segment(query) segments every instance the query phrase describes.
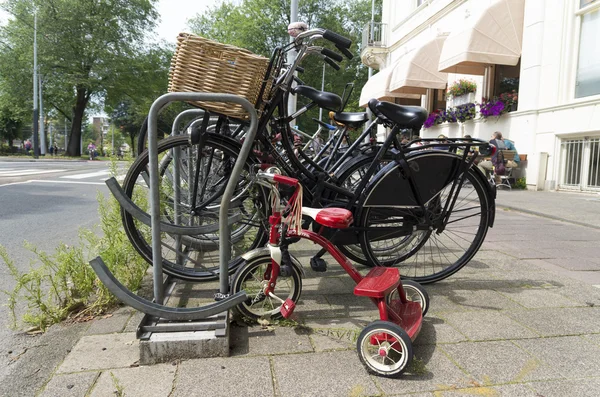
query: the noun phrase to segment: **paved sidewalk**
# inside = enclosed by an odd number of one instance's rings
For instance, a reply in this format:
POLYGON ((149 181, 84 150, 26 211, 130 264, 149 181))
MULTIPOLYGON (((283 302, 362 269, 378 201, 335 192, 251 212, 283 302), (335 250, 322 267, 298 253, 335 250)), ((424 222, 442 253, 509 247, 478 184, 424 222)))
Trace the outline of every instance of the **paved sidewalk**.
MULTIPOLYGON (((339 267, 331 265, 327 273, 317 275, 311 271, 305 255, 302 260, 306 271, 301 300, 295 312, 299 326, 248 327, 236 324, 231 327, 231 356, 226 358, 198 359, 148 366, 139 366, 139 350, 134 331, 140 321, 141 315, 125 307, 110 317, 86 324, 79 342, 71 348, 57 345, 56 356, 67 355, 63 361, 53 360, 46 384, 37 392, 42 396, 114 396, 121 392, 126 396, 364 396, 384 395, 441 396, 597 396, 600 389, 600 224, 600 196, 524 191, 500 191, 498 197, 498 208, 495 227, 490 230, 481 250, 470 264, 448 279, 426 287, 431 298, 430 309, 414 347, 415 359, 412 368, 398 379, 392 380, 369 375, 359 362, 354 345, 355 336, 370 321, 379 317, 370 300, 352 295, 353 282, 339 267), (526 212, 538 212, 544 216, 536 216, 526 212)), ((15 395, 32 395, 26 386, 15 388, 15 395)))

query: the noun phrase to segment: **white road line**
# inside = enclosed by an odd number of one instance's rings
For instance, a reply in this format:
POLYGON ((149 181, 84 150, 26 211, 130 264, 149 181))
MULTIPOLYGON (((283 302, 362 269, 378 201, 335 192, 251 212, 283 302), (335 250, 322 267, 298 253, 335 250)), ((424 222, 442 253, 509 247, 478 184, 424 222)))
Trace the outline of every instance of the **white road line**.
POLYGON ((30 182, 44 183, 59 184, 78 184, 97 185, 106 185, 105 183, 97 182, 90 182, 70 181, 49 180, 30 180, 32 181, 27 181, 30 182))
POLYGON ((0 171, 0 176, 12 177, 13 176, 21 176, 32 175, 48 173, 64 172, 66 170, 56 169, 49 170, 29 169, 24 169, 26 170, 10 171, 0 171))
POLYGON ((32 182, 30 179, 29 181, 19 182, 17 182, 5 184, 0 185, 0 187, 10 186, 15 185, 27 184, 32 182))
POLYGON ((104 171, 99 171, 91 173, 73 175, 63 176, 59 178, 70 179, 82 179, 111 174, 109 170, 102 170, 104 171))

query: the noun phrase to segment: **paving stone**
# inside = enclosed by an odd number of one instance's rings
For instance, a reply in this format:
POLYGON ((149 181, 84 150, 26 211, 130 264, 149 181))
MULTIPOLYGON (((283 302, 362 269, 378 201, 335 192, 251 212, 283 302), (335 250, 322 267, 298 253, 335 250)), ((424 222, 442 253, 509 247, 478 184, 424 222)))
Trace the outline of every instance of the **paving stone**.
POLYGON ((468 308, 470 310, 515 310, 521 308, 518 304, 499 293, 495 291, 487 290, 457 290, 447 298, 452 301, 452 302, 464 308, 468 308))
POLYGON ((521 289, 504 289, 499 291, 508 298, 519 303, 522 306, 526 308, 537 308, 560 307, 571 307, 582 306, 579 302, 569 299, 557 292, 561 290, 554 291, 553 289, 545 288, 540 288, 536 289, 532 288, 523 288, 521 289))
POLYGON ((310 320, 304 324, 308 332, 315 351, 319 352, 333 350, 343 350, 354 349, 356 345, 356 340, 361 330, 371 322, 371 319, 365 318, 348 318, 346 319, 310 320))
POLYGON ((85 396, 90 389, 99 374, 98 372, 86 372, 82 373, 79 373, 54 376, 46 386, 43 391, 38 397, 76 397, 85 396))
POLYGON ((351 294, 352 292, 341 279, 341 277, 321 277, 319 278, 306 278, 302 280, 302 297, 306 296, 325 293, 330 294, 351 294))
POLYGON ((321 352, 335 350, 350 350, 355 348, 355 342, 352 341, 354 333, 350 331, 333 331, 327 332, 320 330, 310 333, 309 337, 315 352, 321 352))
POLYGON ((336 318, 344 316, 344 312, 342 309, 336 310, 329 303, 325 295, 309 295, 307 296, 301 296, 300 300, 296 305, 294 312, 294 315, 303 320, 315 318, 336 318))
POLYGON ((231 327, 230 351, 231 355, 236 356, 248 355, 255 356, 260 355, 285 354, 303 352, 313 352, 308 330, 301 328, 283 327, 274 325, 264 328, 260 326, 246 327, 231 327))
POLYGON ((600 307, 591 307, 587 308, 546 308, 531 310, 507 312, 507 315, 539 333, 543 336, 551 336, 570 335, 599 332, 600 328, 598 321, 600 317, 600 307))
POLYGON ((528 338, 540 336, 521 325, 506 315, 505 312, 481 311, 471 311, 473 312, 451 313, 446 313, 442 316, 446 321, 460 332, 472 340, 488 340, 509 339, 528 338))
POLYGON ((151 366, 143 366, 132 368, 127 368, 108 370, 102 372, 89 397, 117 396, 122 395, 129 397, 145 397, 150 396, 163 397, 168 397, 172 390, 178 366, 170 364, 160 364, 151 366))
POLYGON ((333 309, 337 312, 343 313, 343 317, 362 317, 364 316, 378 318, 379 316, 379 312, 376 305, 367 297, 346 294, 344 295, 327 295, 326 298, 333 309))
POLYGON ((95 370, 128 367, 139 362, 139 345, 134 334, 124 334, 119 334, 94 335, 82 337, 58 369, 57 373, 79 372, 89 370, 95 370))
POLYGON ((135 311, 128 321, 124 329, 123 328, 123 332, 136 332, 138 327, 140 324, 144 316, 144 313, 136 311, 135 311))
POLYGON ((421 330, 417 338, 413 343, 415 345, 434 345, 446 343, 454 343, 469 340, 466 336, 462 334, 456 329, 447 323, 442 319, 429 312, 424 319, 421 330))
POLYGON ((428 292, 430 299, 430 304, 429 308, 428 313, 441 313, 451 311, 449 312, 467 311, 470 309, 457 303, 452 300, 447 296, 442 295, 445 294, 454 294, 450 291, 445 291, 443 292, 440 290, 430 292, 428 287, 428 292))
POLYGON ((594 378, 581 378, 574 380, 566 380, 547 382, 534 382, 528 385, 535 390, 538 396, 551 397, 563 397, 567 396, 588 397, 597 397, 600 389, 600 379, 596 377, 594 378))
POLYGON ((508 383, 520 383, 525 381, 551 379, 561 378, 561 374, 551 366, 532 356, 509 341, 495 341, 493 342, 471 342, 445 345, 442 347, 458 364, 475 378, 480 384, 489 385, 508 383))
POLYGON ((86 333, 87 335, 106 334, 122 332, 132 315, 134 310, 130 308, 121 308, 115 312, 94 320, 91 323, 86 333))
POLYGON ((484 396, 497 397, 495 396, 510 397, 542 397, 527 385, 516 384, 514 385, 488 386, 475 387, 458 390, 438 391, 434 392, 436 397, 461 397, 484 396))
POLYGON ((372 379, 361 365, 355 351, 336 351, 334 352, 324 352, 309 354, 300 354, 277 356, 273 357, 274 367, 274 373, 278 395, 287 397, 300 396, 315 396, 319 397, 332 396, 370 396, 380 394, 372 379))
POLYGON ((574 378, 598 376, 600 372, 600 362, 597 357, 600 357, 600 346, 596 345, 588 340, 578 336, 547 338, 514 341, 516 344, 534 356, 557 369, 563 377, 570 378, 574 378))
POLYGON ((582 337, 587 340, 588 340, 597 345, 600 346, 600 334, 594 334, 590 335, 583 335, 582 337))
POLYGON ((578 271, 595 271, 600 270, 600 266, 597 262, 579 257, 561 257, 559 258, 555 258, 547 259, 548 262, 569 270, 578 271))
MULTIPOLYGON (((221 358, 201 359, 185 361, 179 365, 178 374, 173 393, 169 397, 209 396, 214 397, 223 397, 238 396, 242 397, 269 396, 274 396, 273 384, 269 357, 237 358, 221 358)), ((296 370, 293 365, 286 369, 292 372, 296 370)))
POLYGON ((390 395, 430 391, 454 389, 471 386, 474 380, 470 376, 455 365, 441 349, 434 346, 414 346, 414 356, 412 365, 401 375, 397 378, 391 378, 375 377, 376 384, 383 390, 385 395, 390 395))

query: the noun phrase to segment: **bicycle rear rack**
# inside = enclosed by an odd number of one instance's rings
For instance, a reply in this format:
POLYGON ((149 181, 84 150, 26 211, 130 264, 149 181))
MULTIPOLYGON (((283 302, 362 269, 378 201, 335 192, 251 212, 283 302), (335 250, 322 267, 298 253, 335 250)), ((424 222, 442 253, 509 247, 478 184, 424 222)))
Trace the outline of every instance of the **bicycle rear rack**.
MULTIPOLYGON (((105 265, 101 258, 94 259, 90 263, 97 275, 107 288, 124 303, 148 315, 163 319, 184 321, 205 319, 232 308, 246 299, 246 293, 242 291, 232 296, 228 296, 229 289, 228 276, 228 264, 231 258, 230 231, 229 226, 236 222, 236 217, 229 217, 228 214, 234 192, 246 161, 251 151, 253 142, 257 132, 258 120, 256 109, 244 98, 230 94, 198 93, 168 93, 160 97, 153 103, 148 116, 149 198, 150 218, 126 197, 116 180, 108 179, 107 184, 124 209, 133 216, 151 226, 154 302, 142 298, 130 291, 119 282, 105 265), (250 114, 250 123, 247 134, 222 197, 219 215, 219 257, 220 271, 219 288, 221 295, 226 297, 221 301, 201 307, 191 308, 176 308, 163 305, 164 299, 161 242, 161 231, 180 235, 192 232, 206 232, 205 227, 199 228, 165 224, 160 221, 160 212, 157 128, 157 118, 160 111, 170 103, 177 101, 229 102, 239 104, 250 114)), ((183 115, 184 111, 177 118, 173 126, 173 134, 183 115)), ((175 180, 179 177, 174 175, 175 180)))

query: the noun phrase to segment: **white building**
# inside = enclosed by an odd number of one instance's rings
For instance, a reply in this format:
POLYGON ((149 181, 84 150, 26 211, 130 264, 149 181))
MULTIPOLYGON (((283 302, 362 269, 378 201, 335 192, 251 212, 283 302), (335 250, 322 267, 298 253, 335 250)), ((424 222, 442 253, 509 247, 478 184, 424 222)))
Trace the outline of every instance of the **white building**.
POLYGON ((440 133, 450 137, 460 137, 466 134, 488 140, 493 131, 501 131, 505 137, 514 142, 520 154, 528 155, 522 171, 530 188, 545 189, 571 189, 587 191, 600 191, 600 0, 383 0, 382 23, 367 27, 361 54, 363 63, 381 71, 372 77, 363 89, 361 100, 363 106, 371 96, 405 104, 417 104, 431 110, 453 105, 446 102, 445 92, 447 85, 463 77, 478 83, 473 101, 478 102, 515 89, 518 93, 518 106, 516 111, 485 119, 479 116, 463 123, 443 123, 421 131, 422 137, 437 137, 440 133))

